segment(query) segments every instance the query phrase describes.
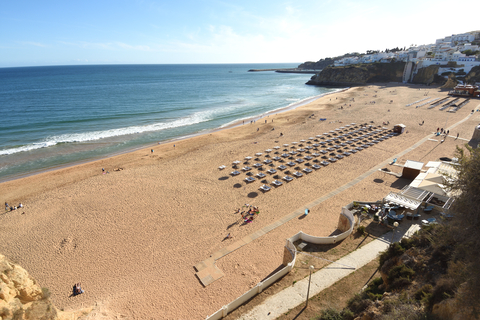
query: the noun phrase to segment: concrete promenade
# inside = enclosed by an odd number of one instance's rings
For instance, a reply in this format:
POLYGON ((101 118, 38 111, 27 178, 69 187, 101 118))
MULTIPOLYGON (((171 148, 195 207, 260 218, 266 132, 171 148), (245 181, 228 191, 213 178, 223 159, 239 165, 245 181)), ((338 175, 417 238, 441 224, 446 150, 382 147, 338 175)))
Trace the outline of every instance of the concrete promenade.
MULTIPOLYGON (((312 274, 310 288, 310 297, 314 296, 335 283, 353 272, 357 269, 362 267, 377 257, 380 253, 388 248, 392 239, 392 232, 388 232, 381 237, 371 242, 336 261, 336 263, 332 263, 312 274), (345 265, 355 267, 355 269, 346 267, 345 265)), ((299 280, 292 286, 270 297, 249 312, 239 317, 238 320, 251 320, 274 319, 303 303, 306 301, 309 277, 299 280)), ((408 229, 399 227, 395 230, 394 241, 398 241, 403 237, 408 237, 415 233, 421 227, 417 224, 413 224, 408 229)))

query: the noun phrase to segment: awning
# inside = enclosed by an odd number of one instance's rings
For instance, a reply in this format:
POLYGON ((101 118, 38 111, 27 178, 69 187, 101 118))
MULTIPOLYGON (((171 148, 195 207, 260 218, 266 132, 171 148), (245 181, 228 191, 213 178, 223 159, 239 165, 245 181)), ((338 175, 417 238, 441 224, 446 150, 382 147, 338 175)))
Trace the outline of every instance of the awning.
POLYGON ((384 199, 386 202, 393 203, 402 207, 404 207, 411 210, 415 210, 423 203, 420 201, 411 199, 399 194, 392 192, 390 192, 384 199))

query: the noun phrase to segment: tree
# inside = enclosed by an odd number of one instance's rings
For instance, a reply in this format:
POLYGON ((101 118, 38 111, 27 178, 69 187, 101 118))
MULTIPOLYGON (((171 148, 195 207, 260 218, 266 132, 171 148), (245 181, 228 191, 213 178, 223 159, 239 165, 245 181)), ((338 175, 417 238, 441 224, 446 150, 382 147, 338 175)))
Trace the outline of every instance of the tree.
POLYGON ((457 147, 457 154, 459 161, 456 177, 448 177, 447 187, 454 195, 455 200, 450 210, 454 213, 454 218, 448 227, 446 237, 455 241, 454 258, 453 260, 457 262, 456 269, 461 261, 462 268, 454 273, 463 284, 457 300, 467 306, 472 307, 474 312, 480 312, 480 256, 477 249, 480 248, 480 148, 473 149, 466 143, 465 149, 457 147))

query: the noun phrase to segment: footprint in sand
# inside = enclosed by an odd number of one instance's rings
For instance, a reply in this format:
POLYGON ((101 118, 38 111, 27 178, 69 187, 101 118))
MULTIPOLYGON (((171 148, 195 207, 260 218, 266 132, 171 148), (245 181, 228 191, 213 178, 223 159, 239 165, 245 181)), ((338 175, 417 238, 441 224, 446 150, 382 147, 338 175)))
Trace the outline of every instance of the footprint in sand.
POLYGON ((67 237, 62 240, 59 245, 58 252, 62 254, 74 251, 77 247, 77 243, 76 239, 70 238, 72 237, 67 237))

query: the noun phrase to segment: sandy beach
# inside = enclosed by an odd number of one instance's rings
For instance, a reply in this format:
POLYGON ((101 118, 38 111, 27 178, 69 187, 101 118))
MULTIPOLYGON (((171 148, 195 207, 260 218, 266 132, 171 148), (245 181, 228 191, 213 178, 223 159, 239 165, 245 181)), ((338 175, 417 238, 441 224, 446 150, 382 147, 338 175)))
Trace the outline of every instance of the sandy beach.
MULTIPOLYGON (((407 159, 425 162, 453 156, 456 146, 468 142, 480 120, 480 112, 476 112, 461 124, 450 130, 450 135, 442 144, 433 134, 437 128, 450 128, 479 108, 480 100, 474 100, 455 113, 415 106, 432 99, 447 97, 447 91, 429 87, 383 84, 355 88, 323 97, 304 106, 235 127, 156 146, 133 152, 109 158, 6 182, 0 184, 1 201, 11 204, 23 203, 25 208, 0 215, 0 252, 26 269, 42 286, 50 289, 52 302, 60 309, 71 310, 98 304, 94 319, 203 319, 243 293, 273 272, 282 263, 284 240, 300 231, 319 236, 327 236, 335 230, 341 207, 354 200, 379 200, 391 190, 399 191, 395 179, 378 172, 312 209, 306 219, 294 219, 217 261, 216 266, 224 272, 225 276, 205 287, 196 279, 194 266, 221 249, 292 212, 327 193, 347 183, 383 161, 390 159, 428 135, 432 138, 397 160, 402 165, 407 159), (245 156, 253 156, 250 165, 264 160, 267 149, 288 144, 313 137, 351 123, 365 123, 384 126, 390 128, 399 123, 406 124, 406 133, 387 140, 266 193, 260 191, 261 182, 245 183, 246 173, 231 177, 232 161, 240 160, 242 169, 245 156), (260 215, 251 223, 243 224, 236 210, 246 203, 260 207, 260 215), (80 281, 86 293, 75 297, 70 297, 72 285, 80 281), (427 98, 423 102, 407 107, 405 105, 427 98), (229 232, 234 238, 224 239, 229 232), (255 162, 255 153, 262 153, 255 162), (109 173, 102 174, 102 167, 109 173)), ((402 172, 399 166, 387 166, 393 172, 402 172)), ((267 174, 268 183, 275 180, 267 174)))

